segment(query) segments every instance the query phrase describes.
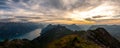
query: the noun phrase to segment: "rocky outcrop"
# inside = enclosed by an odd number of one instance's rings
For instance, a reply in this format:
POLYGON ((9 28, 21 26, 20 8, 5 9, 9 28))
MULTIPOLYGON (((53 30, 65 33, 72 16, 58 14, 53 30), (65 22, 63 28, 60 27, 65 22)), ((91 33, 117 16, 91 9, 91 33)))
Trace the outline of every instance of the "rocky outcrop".
POLYGON ((111 35, 120 41, 120 25, 93 25, 88 29, 90 30, 94 30, 101 27, 102 28, 106 29, 109 33, 111 35))
POLYGON ((104 47, 109 48, 120 48, 120 42, 109 34, 104 28, 98 28, 95 30, 89 30, 88 32, 88 36, 87 34, 88 39, 92 40, 94 42, 104 47))

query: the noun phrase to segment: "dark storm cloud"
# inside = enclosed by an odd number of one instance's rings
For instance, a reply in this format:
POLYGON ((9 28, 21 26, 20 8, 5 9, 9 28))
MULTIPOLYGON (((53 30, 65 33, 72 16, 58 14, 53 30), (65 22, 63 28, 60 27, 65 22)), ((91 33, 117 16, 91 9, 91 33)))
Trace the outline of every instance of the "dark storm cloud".
POLYGON ((0 9, 11 9, 7 6, 6 6, 0 5, 0 9))
POLYGON ((102 18, 106 16, 104 16, 98 15, 100 16, 94 16, 91 18, 102 18))
POLYGON ((116 15, 118 16, 112 16, 116 18, 119 17, 120 17, 120 15, 116 15))
MULTIPOLYGON (((102 3, 103 2, 99 0, 95 0, 95 2, 93 1, 92 3, 91 0, 74 0, 76 1, 70 0, 33 0, 35 1, 31 0, 9 0, 11 1, 8 0, 6 1, 2 1, 2 4, 6 4, 7 1, 8 2, 12 2, 7 4, 10 5, 7 7, 14 8, 21 8, 27 10, 34 10, 32 8, 35 6, 37 5, 40 7, 35 7, 35 8, 39 8, 40 9, 42 7, 47 9, 44 9, 48 11, 56 9, 62 11, 60 10, 64 11, 68 10, 81 9, 81 10, 91 7, 92 8, 96 7, 102 3), (96 4, 96 2, 97 2, 97 3, 96 4), (30 9, 30 7, 31 7, 31 8, 30 9), (33 7, 32 7, 32 6, 33 6, 33 7)), ((8 5, 6 5, 6 6, 7 6, 8 5)), ((37 10, 38 10, 39 9, 37 9, 37 10)), ((35 11, 36 11, 36 10, 35 9, 35 11)))
POLYGON ((0 1, 0 5, 6 5, 6 3, 2 1, 0 1))
POLYGON ((11 22, 9 21, 14 20, 14 18, 7 18, 5 19, 0 19, 0 22, 11 22))
POLYGON ((0 9, 9 9, 9 7, 7 6, 5 2, 8 0, 0 0, 0 9))
POLYGON ((102 1, 98 0, 97 0, 98 2, 97 3, 93 2, 88 2, 92 0, 74 0, 76 1, 68 0, 44 0, 44 3, 41 5, 44 5, 46 7, 58 9, 63 10, 73 10, 79 8, 84 8, 84 9, 89 7, 90 6, 95 7, 101 4, 102 1), (94 5, 94 3, 95 3, 95 4, 94 5))
POLYGON ((17 21, 22 22, 25 21, 23 22, 28 22, 30 20, 26 19, 21 19, 11 18, 8 18, 4 19, 0 19, 0 22, 19 22, 17 21))
POLYGON ((35 17, 23 16, 15 16, 15 18, 24 19, 42 19, 39 17, 35 17))
POLYGON ((46 0, 45 4, 47 5, 45 6, 49 6, 50 5, 52 7, 59 8, 57 9, 62 8, 62 2, 59 0, 46 0))
POLYGON ((84 20, 91 21, 97 21, 91 18, 87 18, 84 20))
POLYGON ((12 0, 15 2, 19 2, 21 0, 12 0))
MULTIPOLYGON (((95 1, 91 0, 74 0, 76 1, 68 0, 33 0, 35 1, 31 0, 13 0, 12 0, 14 5, 14 1, 16 3, 17 2, 21 2, 19 1, 23 2, 20 4, 22 5, 22 3, 26 4, 27 5, 31 5, 32 4, 41 6, 39 7, 43 6, 41 7, 46 7, 48 9, 55 9, 53 8, 60 10, 58 9, 63 10, 73 10, 77 8, 81 8, 84 9, 82 8, 86 9, 84 8, 94 7, 92 8, 99 6, 97 5, 101 5, 101 4, 106 1, 103 0, 93 0, 95 1)), ((5 4, 6 1, 2 0, 1 0, 0 1, 2 1, 1 4, 5 4)), ((26 6, 22 6, 19 5, 19 7, 25 7, 26 9, 26 6)), ((120 0, 114 0, 115 2, 120 0)), ((27 9, 29 9, 28 7, 27 9)), ((108 1, 109 1, 110 0, 108 0, 108 1)))
POLYGON ((4 2, 3 3, 7 1, 8 0, 0 0, 0 2, 4 2))

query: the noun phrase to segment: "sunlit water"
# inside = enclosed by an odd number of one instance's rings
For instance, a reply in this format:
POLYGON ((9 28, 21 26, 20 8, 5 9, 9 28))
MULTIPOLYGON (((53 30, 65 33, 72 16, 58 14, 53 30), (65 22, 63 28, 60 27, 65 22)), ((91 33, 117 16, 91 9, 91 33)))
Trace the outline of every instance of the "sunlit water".
POLYGON ((33 39, 38 37, 39 36, 40 36, 41 31, 40 27, 39 29, 37 29, 33 31, 30 32, 18 37, 13 38, 16 39, 26 39, 33 40, 33 39))

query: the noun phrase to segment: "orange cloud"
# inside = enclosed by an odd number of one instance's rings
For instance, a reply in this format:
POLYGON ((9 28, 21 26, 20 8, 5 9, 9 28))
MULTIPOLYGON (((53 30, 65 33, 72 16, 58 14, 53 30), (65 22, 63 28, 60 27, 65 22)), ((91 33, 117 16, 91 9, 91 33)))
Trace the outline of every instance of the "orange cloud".
POLYGON ((53 21, 45 21, 49 23, 62 24, 94 24, 94 22, 92 21, 85 21, 73 20, 69 21, 71 20, 57 20, 53 21))
POLYGON ((97 21, 96 24, 120 24, 120 19, 115 19, 117 20, 108 20, 104 21, 104 20, 98 23, 97 21))

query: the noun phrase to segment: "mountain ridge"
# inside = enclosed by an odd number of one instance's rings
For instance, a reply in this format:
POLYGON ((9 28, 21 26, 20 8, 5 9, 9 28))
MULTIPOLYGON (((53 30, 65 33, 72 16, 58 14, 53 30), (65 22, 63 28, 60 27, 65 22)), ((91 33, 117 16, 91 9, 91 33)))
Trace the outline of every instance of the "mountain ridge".
POLYGON ((45 30, 45 33, 43 30, 43 34, 40 34, 42 35, 38 37, 32 40, 32 41, 25 39, 20 40, 18 39, 10 41, 7 40, 3 42, 0 42, 0 47, 3 48, 54 48, 52 47, 57 48, 119 48, 120 46, 120 42, 109 34, 104 28, 98 28, 94 30, 80 31, 73 31, 69 29, 64 26, 58 25, 49 25, 51 26, 47 26, 46 28, 52 26, 52 29, 48 30, 50 29, 45 30))

